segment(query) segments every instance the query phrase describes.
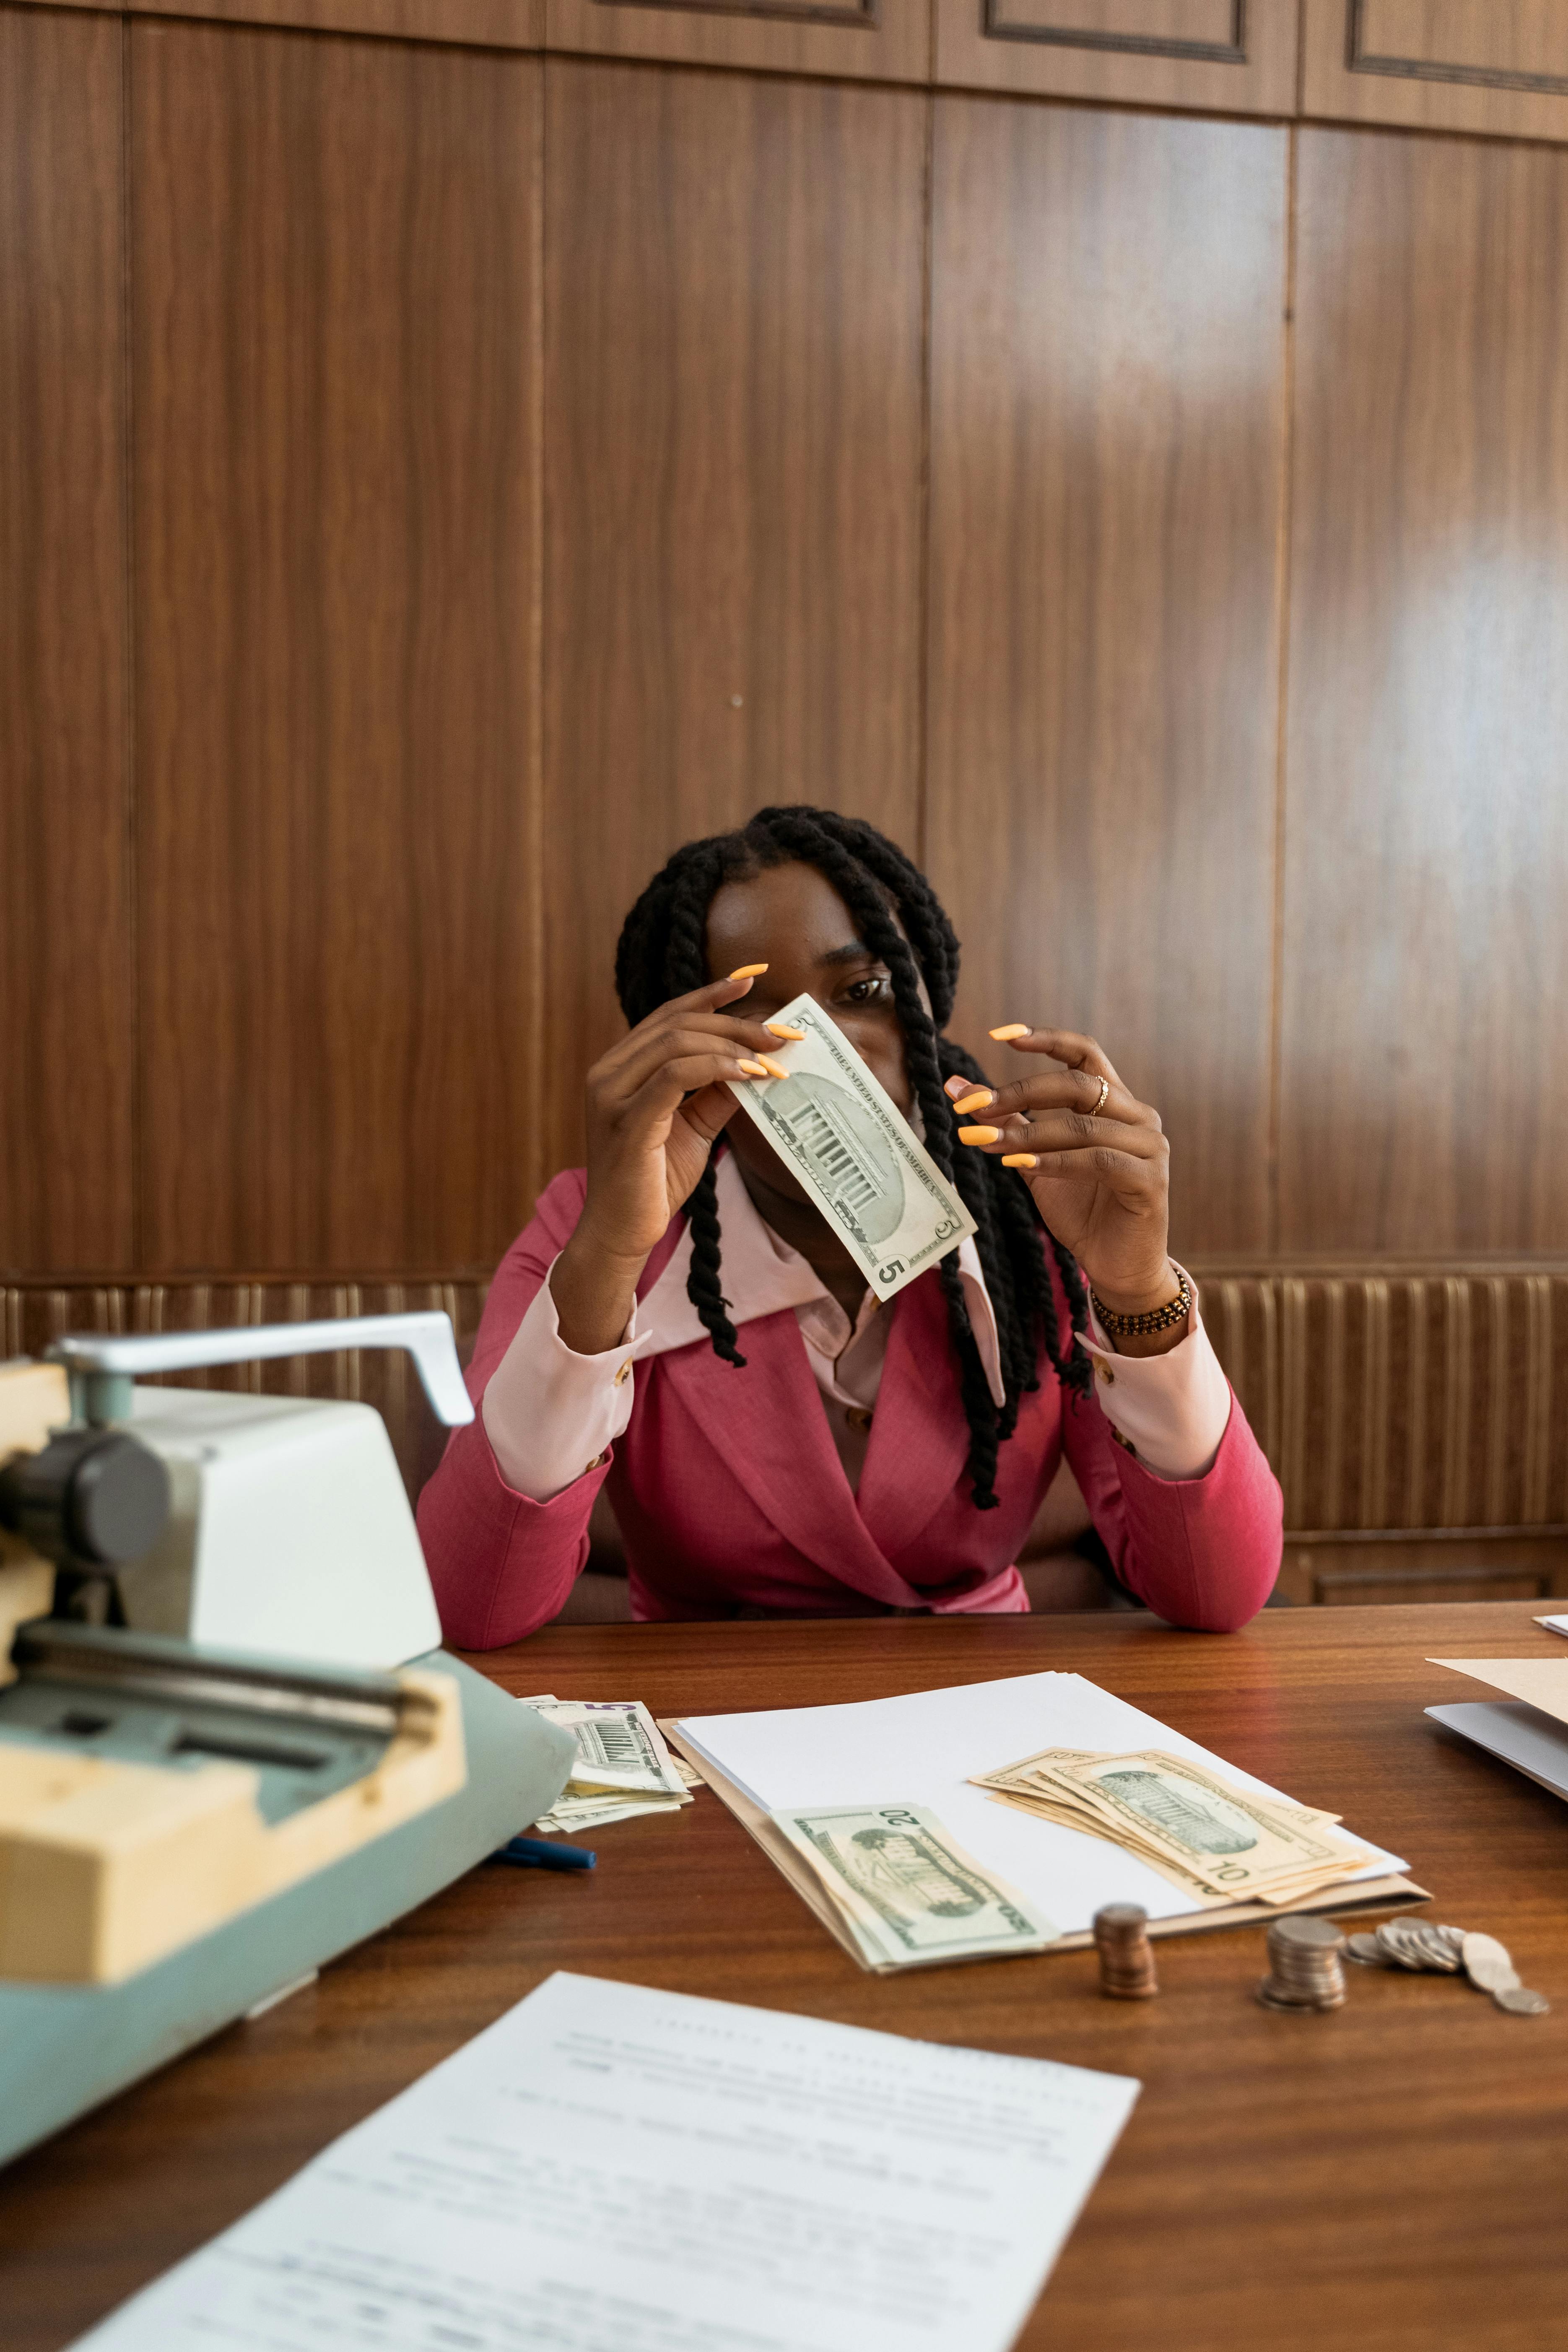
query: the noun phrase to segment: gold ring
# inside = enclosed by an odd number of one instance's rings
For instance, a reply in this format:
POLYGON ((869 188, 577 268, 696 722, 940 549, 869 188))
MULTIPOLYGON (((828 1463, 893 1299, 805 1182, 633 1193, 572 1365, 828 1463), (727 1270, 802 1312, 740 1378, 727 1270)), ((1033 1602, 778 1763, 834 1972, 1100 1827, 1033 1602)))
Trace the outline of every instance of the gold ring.
POLYGON ((1109 1095, 1110 1081, 1102 1075, 1100 1079, 1100 1093, 1094 1109, 1089 1116, 1097 1118, 1103 1109, 1109 1095))

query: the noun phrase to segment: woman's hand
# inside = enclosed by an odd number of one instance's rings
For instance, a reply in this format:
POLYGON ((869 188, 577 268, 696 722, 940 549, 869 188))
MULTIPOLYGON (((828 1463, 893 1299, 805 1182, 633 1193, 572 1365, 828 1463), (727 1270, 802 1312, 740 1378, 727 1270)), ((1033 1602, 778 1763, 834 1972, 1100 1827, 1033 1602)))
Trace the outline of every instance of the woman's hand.
MULTIPOLYGON (((1097 1296, 1115 1313, 1140 1314, 1163 1306, 1175 1295, 1177 1283, 1167 1255, 1169 1148, 1157 1111, 1133 1097, 1096 1041, 1074 1033, 1019 1026, 992 1033, 1018 1050, 1066 1065, 992 1090, 956 1077, 948 1081, 949 1097, 963 1102, 961 1137, 1019 1171, 1048 1227, 1075 1255, 1097 1296)), ((1184 1321, 1160 1334, 1120 1343, 1130 1353, 1163 1352, 1185 1336, 1184 1321)))
POLYGON ((595 1064, 587 1077, 587 1193, 579 1225, 557 1262, 551 1279, 562 1338, 577 1353, 598 1353, 617 1345, 631 1312, 636 1286, 647 1259, 701 1175, 712 1146, 737 1107, 724 1082, 763 1075, 754 1055, 778 1045, 779 1037, 758 1021, 734 1017, 721 1009, 744 997, 761 967, 752 967, 662 1005, 595 1064))

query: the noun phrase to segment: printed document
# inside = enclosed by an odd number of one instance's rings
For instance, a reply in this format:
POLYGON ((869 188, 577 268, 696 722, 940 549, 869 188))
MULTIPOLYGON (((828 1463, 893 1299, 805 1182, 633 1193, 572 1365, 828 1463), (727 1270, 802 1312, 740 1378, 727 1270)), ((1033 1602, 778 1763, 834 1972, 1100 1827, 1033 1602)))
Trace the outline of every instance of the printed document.
POLYGON ((1005 2352, 1019 2329, 1137 2097, 1136 2081, 1061 2064, 920 2042, 830 2022, 560 1973, 430 2074, 336 2142, 263 2205, 79 2341, 95 2352, 315 2352, 329 2345, 381 2352, 1005 2352))

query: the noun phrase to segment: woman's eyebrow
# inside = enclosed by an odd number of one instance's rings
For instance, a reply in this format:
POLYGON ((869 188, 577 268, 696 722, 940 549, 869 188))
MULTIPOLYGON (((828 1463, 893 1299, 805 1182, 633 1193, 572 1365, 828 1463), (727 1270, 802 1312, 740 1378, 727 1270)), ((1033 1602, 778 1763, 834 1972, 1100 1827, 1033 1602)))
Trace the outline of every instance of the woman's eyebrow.
POLYGON ((854 941, 822 953, 816 960, 819 966, 834 967, 847 965, 858 961, 879 961, 874 952, 861 942, 854 941))

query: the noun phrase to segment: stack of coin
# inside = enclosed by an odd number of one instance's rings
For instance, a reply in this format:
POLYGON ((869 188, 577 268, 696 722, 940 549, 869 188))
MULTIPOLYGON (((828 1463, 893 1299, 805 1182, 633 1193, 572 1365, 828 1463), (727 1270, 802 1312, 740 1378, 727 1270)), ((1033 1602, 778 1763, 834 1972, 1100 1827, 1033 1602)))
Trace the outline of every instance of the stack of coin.
POLYGON ((1345 1938, 1329 1920, 1294 1915, 1271 1923, 1267 1932, 1270 1973, 1256 1988, 1256 1997, 1264 2007, 1289 2011, 1329 2011, 1343 2005, 1347 1994, 1341 1959, 1345 1938))
POLYGON ((1115 1904, 1102 1907, 1094 1916, 1093 1934, 1100 1962, 1101 1991, 1109 1997, 1126 2000, 1146 1999, 1158 1993, 1158 1986, 1152 1953, 1147 1931, 1147 1911, 1133 1904, 1115 1904))
POLYGON ((1550 2004, 1542 1994, 1522 1986, 1506 1948, 1494 1937, 1434 1923, 1401 1919, 1384 1922, 1374 1932, 1352 1935, 1347 1945, 1348 1957, 1364 1965, 1419 1972, 1464 1973, 1478 1989, 1489 1993, 1497 2007, 1510 2015, 1535 2016, 1550 2014, 1550 2004))

